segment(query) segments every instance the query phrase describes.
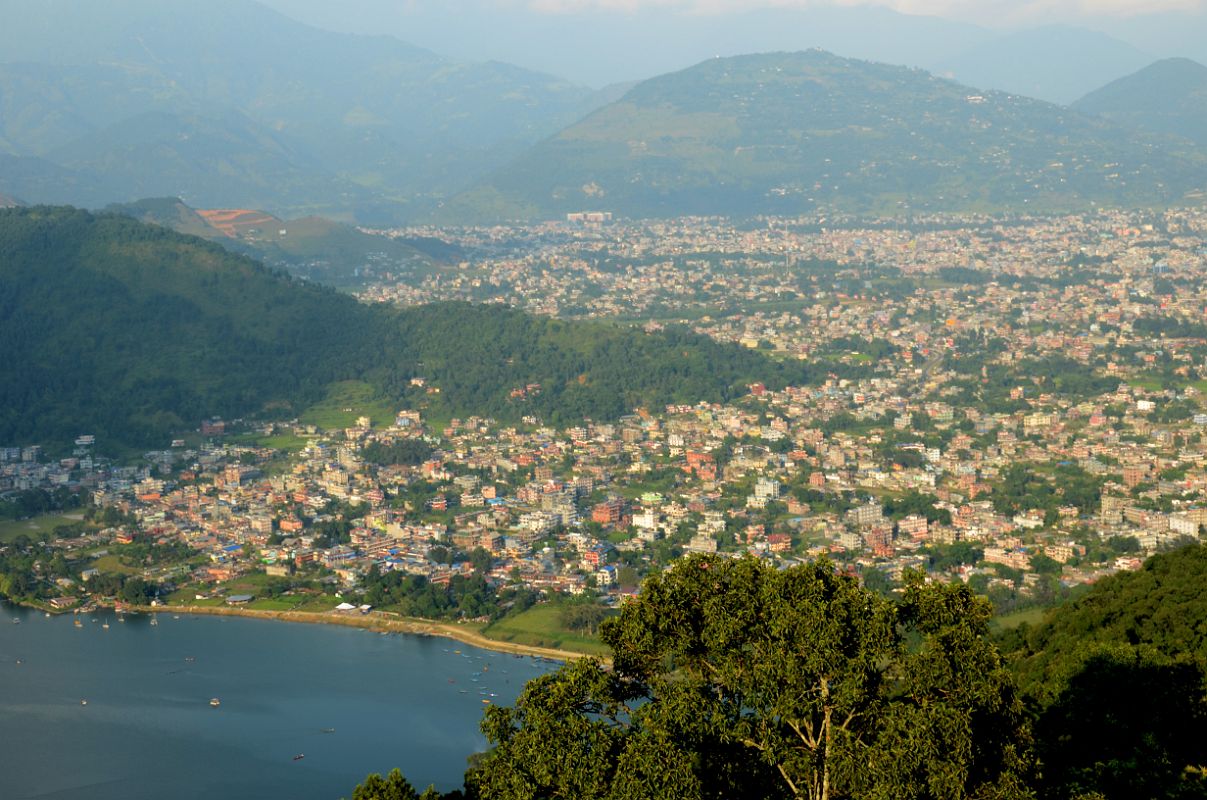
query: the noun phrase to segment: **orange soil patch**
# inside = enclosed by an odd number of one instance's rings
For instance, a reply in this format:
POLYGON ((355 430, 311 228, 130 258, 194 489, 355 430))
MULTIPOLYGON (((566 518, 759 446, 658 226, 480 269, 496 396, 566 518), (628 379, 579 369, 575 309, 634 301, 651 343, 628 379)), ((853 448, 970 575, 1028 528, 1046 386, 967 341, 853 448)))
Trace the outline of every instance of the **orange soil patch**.
POLYGON ((283 223, 277 218, 262 211, 242 209, 211 209, 197 211, 206 221, 210 225, 224 234, 232 238, 238 238, 254 229, 277 230, 283 223))

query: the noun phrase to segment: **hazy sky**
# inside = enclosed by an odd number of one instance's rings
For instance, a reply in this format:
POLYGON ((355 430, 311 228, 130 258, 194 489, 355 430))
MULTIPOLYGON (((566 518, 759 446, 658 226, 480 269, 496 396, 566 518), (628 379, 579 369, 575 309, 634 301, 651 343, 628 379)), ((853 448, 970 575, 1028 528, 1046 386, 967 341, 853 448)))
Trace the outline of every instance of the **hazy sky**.
MULTIPOLYGON (((1165 11, 1204 12, 1207 8, 1207 0, 471 0, 460 5, 559 14, 568 14, 602 10, 628 12, 657 9, 707 13, 721 13, 773 7, 883 6, 903 13, 933 15, 973 22, 992 27, 1004 25, 1039 24, 1055 21, 1078 21, 1090 24, 1107 16, 1114 18, 1165 11)), ((442 0, 341 0, 337 5, 339 13, 405 15, 442 0)), ((269 4, 285 10, 291 7, 312 12, 315 0, 269 0, 269 4)))
MULTIPOLYGON (((710 13, 766 7, 778 7, 832 5, 882 5, 904 13, 933 15, 977 20, 983 23, 995 23, 1005 17, 1030 17, 1039 19, 1055 16, 1077 16, 1091 18, 1103 15, 1124 16, 1166 10, 1202 10, 1206 0, 869 0, 733 0, 528 0, 524 4, 534 10, 561 13, 593 9, 632 10, 655 7, 668 7, 710 13)), ((519 0, 513 0, 512 5, 519 5, 519 0)))

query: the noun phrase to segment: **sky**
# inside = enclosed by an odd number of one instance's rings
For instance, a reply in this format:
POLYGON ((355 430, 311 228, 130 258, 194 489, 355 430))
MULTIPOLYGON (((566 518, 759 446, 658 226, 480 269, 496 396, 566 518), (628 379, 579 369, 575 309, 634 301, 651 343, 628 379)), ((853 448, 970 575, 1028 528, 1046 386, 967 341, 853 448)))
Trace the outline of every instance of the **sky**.
MULTIPOLYGON (((841 6, 882 6, 901 13, 916 15, 930 15, 971 22, 989 27, 1050 23, 1056 21, 1092 24, 1107 18, 1121 18, 1164 11, 1207 12, 1207 0, 474 0, 460 4, 465 7, 504 9, 520 13, 525 11, 548 14, 572 14, 596 11, 631 13, 658 9, 692 13, 721 14, 767 8, 841 6)), ((310 15, 318 5, 339 6, 333 14, 381 18, 413 14, 443 0, 342 0, 337 4, 316 0, 270 0, 269 4, 284 10, 292 9, 310 15)))

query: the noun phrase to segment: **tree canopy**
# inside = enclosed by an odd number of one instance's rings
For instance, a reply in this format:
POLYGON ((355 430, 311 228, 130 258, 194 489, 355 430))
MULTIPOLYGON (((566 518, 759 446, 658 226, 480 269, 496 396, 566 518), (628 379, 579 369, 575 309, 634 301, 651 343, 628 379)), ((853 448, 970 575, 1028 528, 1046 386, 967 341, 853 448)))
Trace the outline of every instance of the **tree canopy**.
MULTIPOLYGON (((1207 547, 1196 546, 1151 558, 1142 570, 1105 579, 1084 597, 1052 612, 1044 625, 1001 635, 1004 657, 989 634, 990 606, 963 584, 928 584, 916 574, 891 598, 876 593, 825 560, 781 570, 753 558, 689 557, 645 581, 640 594, 600 626, 600 637, 614 652, 611 664, 585 658, 530 682, 512 707, 490 706, 481 725, 491 748, 473 761, 463 790, 445 796, 493 800, 560 798, 707 800, 732 797, 897 800, 1034 799, 1049 800, 1207 799, 1207 691, 1202 632, 1207 630, 1207 547)), ((364 800, 395 795, 364 794, 364 800)))
POLYGON ((962 586, 928 586, 915 579, 899 604, 883 599, 824 561, 779 572, 757 560, 693 556, 646 582, 638 599, 601 626, 601 637, 615 652, 611 668, 587 659, 531 682, 513 708, 490 707, 482 726, 493 747, 466 779, 471 793, 482 798, 714 798, 743 796, 775 798, 1026 797, 1029 746, 1022 705, 995 648, 986 639, 990 608, 962 586))

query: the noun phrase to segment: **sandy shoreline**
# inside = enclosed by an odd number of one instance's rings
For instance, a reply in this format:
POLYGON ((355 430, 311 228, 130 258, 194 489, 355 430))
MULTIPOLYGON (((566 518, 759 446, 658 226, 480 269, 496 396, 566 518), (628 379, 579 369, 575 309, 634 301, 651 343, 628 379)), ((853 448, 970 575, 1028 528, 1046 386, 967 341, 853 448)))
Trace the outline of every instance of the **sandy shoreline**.
POLYGON ((144 613, 177 613, 222 616, 230 616, 316 624, 330 624, 386 632, 445 637, 483 649, 510 654, 540 657, 560 661, 569 661, 589 656, 577 652, 505 642, 491 639, 453 623, 409 618, 395 618, 379 612, 362 613, 274 611, 222 606, 173 605, 149 607, 127 607, 128 611, 144 613))

